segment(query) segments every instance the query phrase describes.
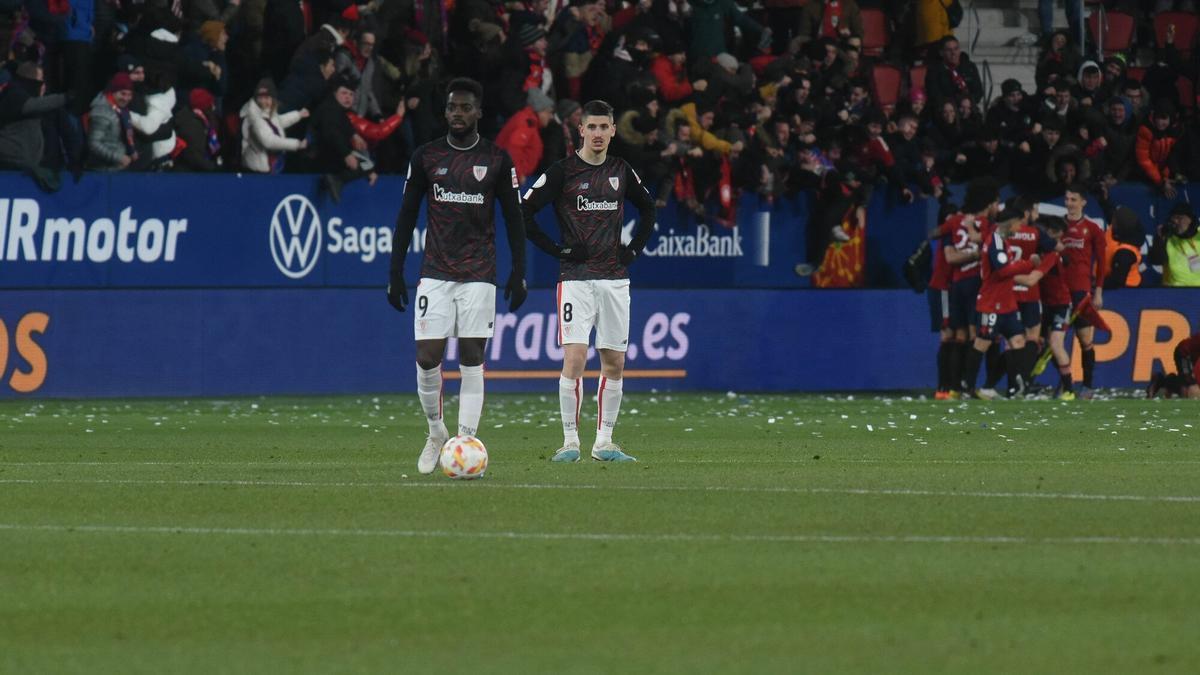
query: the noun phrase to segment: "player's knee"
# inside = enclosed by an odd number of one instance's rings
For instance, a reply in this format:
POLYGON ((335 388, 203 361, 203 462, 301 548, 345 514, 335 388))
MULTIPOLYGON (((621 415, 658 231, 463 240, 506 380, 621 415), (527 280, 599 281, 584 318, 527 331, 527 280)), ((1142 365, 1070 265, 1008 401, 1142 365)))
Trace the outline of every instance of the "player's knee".
POLYGON ((622 375, 625 361, 625 354, 622 352, 615 352, 606 350, 601 353, 601 370, 604 377, 611 379, 620 379, 622 375))
POLYGON ((462 365, 471 366, 478 366, 483 364, 486 350, 486 339, 469 339, 463 338, 459 340, 459 360, 462 365))
POLYGON ((443 355, 441 349, 436 349, 431 346, 418 344, 416 352, 416 361, 419 367, 425 370, 429 370, 437 368, 441 365, 443 355))

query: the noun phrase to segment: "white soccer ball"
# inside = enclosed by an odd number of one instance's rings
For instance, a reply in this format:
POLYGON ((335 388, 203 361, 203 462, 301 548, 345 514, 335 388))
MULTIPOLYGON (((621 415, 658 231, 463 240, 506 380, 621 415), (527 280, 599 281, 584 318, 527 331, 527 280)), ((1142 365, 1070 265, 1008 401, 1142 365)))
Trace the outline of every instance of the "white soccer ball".
POLYGON ((488 453, 483 443, 475 437, 459 435, 448 440, 441 449, 439 462, 444 474, 452 479, 471 480, 482 477, 486 471, 488 464, 488 453))

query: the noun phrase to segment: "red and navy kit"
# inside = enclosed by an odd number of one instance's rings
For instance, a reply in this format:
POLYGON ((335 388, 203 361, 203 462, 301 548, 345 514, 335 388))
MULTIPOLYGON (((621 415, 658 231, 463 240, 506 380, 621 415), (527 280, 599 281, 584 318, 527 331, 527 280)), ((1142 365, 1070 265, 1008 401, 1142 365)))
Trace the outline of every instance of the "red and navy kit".
POLYGON ((1075 221, 1067 219, 1067 228, 1062 237, 1064 248, 1062 255, 1064 259, 1067 285, 1072 294, 1089 292, 1094 288, 1103 286, 1105 274, 1104 263, 1106 259, 1106 242, 1103 230, 1094 222, 1085 217, 1075 221))
MULTIPOLYGON (((982 233, 986 224, 986 219, 967 214, 957 214, 947 220, 951 234, 951 244, 956 251, 969 253, 980 252, 980 244, 971 240, 971 235, 977 230, 982 233)), ((956 282, 965 279, 979 277, 981 259, 974 259, 953 267, 952 282, 956 282)))
MULTIPOLYGON (((978 336, 984 339, 994 339, 996 334, 1007 337, 1023 334, 1024 329, 1016 313, 1018 308, 1013 277, 1030 272, 1035 268, 1029 259, 1014 260, 1008 251, 1008 243, 999 231, 992 231, 984 243, 981 269, 982 283, 975 307, 979 314, 978 336)), ((1043 271, 1057 263, 1058 255, 1052 252, 1047 254, 1040 267, 1043 271)))
POLYGON ((1180 342, 1174 350, 1174 357, 1177 373, 1185 379, 1185 386, 1197 385, 1196 373, 1200 368, 1200 333, 1196 333, 1180 342))
MULTIPOLYGON (((950 327, 957 330, 976 324, 978 317, 975 307, 980 285, 980 259, 974 259, 958 265, 952 265, 950 297, 950 327)), ((987 219, 967 214, 958 214, 948 219, 943 226, 950 231, 950 245, 958 252, 973 253, 980 251, 980 244, 970 239, 978 226, 981 230, 987 226, 987 219)))
POLYGON ((1071 295, 1066 283, 1064 265, 1060 257, 1054 265, 1048 268, 1045 275, 1039 283, 1039 289, 1044 309, 1044 315, 1050 318, 1050 331, 1066 331, 1071 307, 1071 295))
POLYGON ((926 293, 930 312, 931 330, 936 332, 948 327, 950 322, 949 291, 951 284, 953 269, 945 255, 945 246, 952 246, 950 219, 942 223, 934 234, 931 255, 933 262, 932 274, 926 293))
POLYGON ((558 248, 539 227, 533 216, 546 205, 553 202, 564 247, 582 246, 588 254, 587 260, 580 262, 561 260, 560 280, 628 279, 628 267, 620 262, 621 234, 625 223, 624 205, 627 198, 639 209, 639 220, 636 232, 627 248, 640 253, 656 225, 654 201, 636 173, 625 161, 609 155, 600 165, 588 163, 576 153, 551 165, 527 191, 524 197, 525 224, 529 239, 542 250, 556 256, 558 248))
POLYGON ((393 266, 402 265, 416 224, 421 200, 427 201, 427 226, 421 277, 447 281, 496 283, 495 201, 500 201, 511 247, 515 237, 518 245, 512 247, 514 270, 524 275, 524 235, 519 193, 515 169, 507 152, 482 137, 468 149, 458 149, 443 136, 416 149, 410 162, 392 255, 393 266))
MULTIPOLYGON (((1031 260, 1034 256, 1055 250, 1056 242, 1035 226, 1024 224, 1014 227, 1007 238, 1008 252, 1012 260, 1031 260)), ((1041 325, 1042 315, 1041 295, 1039 285, 1025 286, 1017 283, 1014 287, 1022 324, 1028 329, 1041 325)))
POLYGON ((934 233, 935 239, 932 252, 933 268, 928 288, 940 291, 948 290, 952 281, 954 269, 945 256, 945 247, 953 245, 952 233, 957 224, 953 217, 941 224, 934 233))

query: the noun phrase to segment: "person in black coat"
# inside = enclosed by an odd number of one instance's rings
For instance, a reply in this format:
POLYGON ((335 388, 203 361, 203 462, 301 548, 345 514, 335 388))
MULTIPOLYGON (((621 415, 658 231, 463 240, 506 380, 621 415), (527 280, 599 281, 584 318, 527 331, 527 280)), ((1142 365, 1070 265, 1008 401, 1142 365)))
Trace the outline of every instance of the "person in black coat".
POLYGON ((942 40, 939 51, 942 58, 930 66, 926 79, 926 90, 930 100, 935 106, 946 100, 956 100, 959 95, 966 92, 977 105, 981 101, 984 93, 981 79, 978 69, 968 56, 961 52, 958 40, 950 35, 942 40))
POLYGON ((320 187, 328 193, 335 203, 340 202, 341 188, 346 183, 365 176, 373 186, 377 178, 373 162, 367 154, 367 143, 355 130, 347 114, 352 108, 358 83, 349 78, 339 77, 334 83, 332 96, 328 96, 317 108, 312 117, 312 132, 316 140, 317 159, 316 170, 324 173, 320 187))

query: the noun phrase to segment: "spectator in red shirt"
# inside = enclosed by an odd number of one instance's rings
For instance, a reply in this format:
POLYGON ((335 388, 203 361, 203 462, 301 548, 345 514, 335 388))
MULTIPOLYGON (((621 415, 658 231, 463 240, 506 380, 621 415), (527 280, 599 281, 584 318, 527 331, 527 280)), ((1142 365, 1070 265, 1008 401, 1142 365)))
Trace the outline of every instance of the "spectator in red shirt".
POLYGON ((665 36, 661 54, 654 59, 650 69, 657 83, 663 101, 669 104, 678 104, 695 92, 704 92, 707 87, 707 81, 702 79, 697 80, 693 83, 688 80, 686 64, 686 48, 683 41, 665 36))
POLYGON ((1138 129, 1135 145, 1135 156, 1138 164, 1150 183, 1161 189, 1168 199, 1174 199, 1177 192, 1172 182, 1173 176, 1168 163, 1172 150, 1179 138, 1179 131, 1175 123, 1175 106, 1170 100, 1161 100, 1155 103, 1150 119, 1138 129))
POLYGON ((543 152, 543 144, 540 133, 541 129, 547 125, 554 116, 554 102, 538 89, 531 89, 527 96, 528 105, 510 118, 496 138, 496 145, 508 151, 518 174, 518 180, 523 181, 534 173, 540 164, 543 152))

